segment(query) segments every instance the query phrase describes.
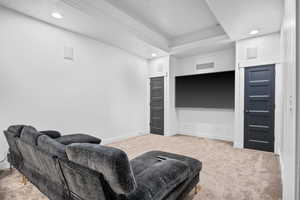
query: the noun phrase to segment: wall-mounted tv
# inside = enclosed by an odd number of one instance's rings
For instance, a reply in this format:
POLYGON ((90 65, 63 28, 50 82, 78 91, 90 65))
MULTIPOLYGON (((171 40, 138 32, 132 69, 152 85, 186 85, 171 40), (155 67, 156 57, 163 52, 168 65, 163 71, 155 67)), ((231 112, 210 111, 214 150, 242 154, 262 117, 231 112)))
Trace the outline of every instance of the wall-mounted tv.
POLYGON ((211 108, 234 109, 234 91, 235 75, 234 71, 228 71, 226 72, 221 72, 205 74, 201 74, 184 76, 180 76, 176 77, 176 95, 176 107, 202 108, 211 108))

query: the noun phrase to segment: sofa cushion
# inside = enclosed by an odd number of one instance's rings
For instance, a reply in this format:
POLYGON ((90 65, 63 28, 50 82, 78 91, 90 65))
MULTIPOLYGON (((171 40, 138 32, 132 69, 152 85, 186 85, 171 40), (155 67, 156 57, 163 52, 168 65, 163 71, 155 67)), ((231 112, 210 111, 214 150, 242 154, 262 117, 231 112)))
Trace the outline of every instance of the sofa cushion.
POLYGON ((57 131, 53 130, 43 130, 45 131, 40 131, 40 133, 42 133, 54 139, 60 137, 61 137, 61 133, 57 131))
POLYGON ((162 199, 175 189, 178 186, 185 181, 191 177, 190 168, 186 162, 180 160, 158 155, 156 156, 149 156, 146 154, 144 154, 132 160, 131 163, 138 187, 134 192, 128 195, 128 199, 139 199, 148 200, 154 199, 158 200, 162 199))
POLYGON ((51 153, 49 154, 55 155, 61 158, 67 158, 66 151, 66 146, 60 143, 46 135, 42 135, 38 137, 38 147, 46 152, 51 153))
POLYGON ((67 146, 67 155, 70 160, 76 163, 89 168, 98 172, 102 174, 104 178, 108 183, 114 192, 118 194, 124 194, 132 192, 136 187, 134 176, 130 165, 126 153, 121 150, 111 147, 104 146, 95 144, 90 144, 84 143, 80 144, 76 143, 67 146))
POLYGON ((37 145, 37 140, 40 135, 42 135, 42 133, 38 132, 34 127, 30 126, 26 126, 22 129, 21 133, 21 137, 20 135, 21 140, 33 145, 37 145))
POLYGON ((60 137, 55 140, 60 143, 66 145, 74 143, 87 143, 100 144, 101 141, 102 140, 95 137, 89 135, 83 134, 73 134, 69 135, 65 135, 60 137))

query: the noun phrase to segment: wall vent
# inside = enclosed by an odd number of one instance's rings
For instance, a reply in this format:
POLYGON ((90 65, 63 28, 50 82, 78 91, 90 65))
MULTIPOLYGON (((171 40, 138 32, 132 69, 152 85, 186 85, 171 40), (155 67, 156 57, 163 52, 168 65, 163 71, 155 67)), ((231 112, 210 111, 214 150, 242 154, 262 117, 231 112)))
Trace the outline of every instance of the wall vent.
POLYGON ((209 68, 214 68, 214 62, 210 62, 212 63, 208 63, 198 64, 196 66, 196 70, 208 69, 209 68))
POLYGON ((256 59, 257 57, 257 47, 252 47, 254 48, 247 48, 247 57, 248 61, 250 59, 256 59))

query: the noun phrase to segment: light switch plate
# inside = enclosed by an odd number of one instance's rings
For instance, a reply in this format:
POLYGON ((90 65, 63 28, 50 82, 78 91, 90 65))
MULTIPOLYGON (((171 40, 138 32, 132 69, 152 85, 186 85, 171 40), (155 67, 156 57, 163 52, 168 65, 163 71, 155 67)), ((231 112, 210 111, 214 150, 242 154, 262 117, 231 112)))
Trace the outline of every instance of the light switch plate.
POLYGON ((74 51, 72 47, 69 47, 65 46, 64 49, 64 59, 73 60, 74 60, 74 51))

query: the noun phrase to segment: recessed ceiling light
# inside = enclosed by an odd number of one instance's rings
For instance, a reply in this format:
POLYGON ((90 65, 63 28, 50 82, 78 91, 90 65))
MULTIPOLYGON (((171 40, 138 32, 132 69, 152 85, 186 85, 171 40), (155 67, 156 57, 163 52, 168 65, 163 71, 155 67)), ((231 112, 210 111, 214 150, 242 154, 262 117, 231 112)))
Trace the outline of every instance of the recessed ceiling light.
POLYGON ((157 57, 157 54, 156 53, 152 53, 151 56, 153 57, 157 57))
POLYGON ((52 14, 52 18, 53 17, 57 19, 61 19, 64 17, 58 12, 52 12, 51 16, 52 14))
POLYGON ((259 33, 259 30, 256 29, 249 32, 250 35, 255 35, 259 33))

